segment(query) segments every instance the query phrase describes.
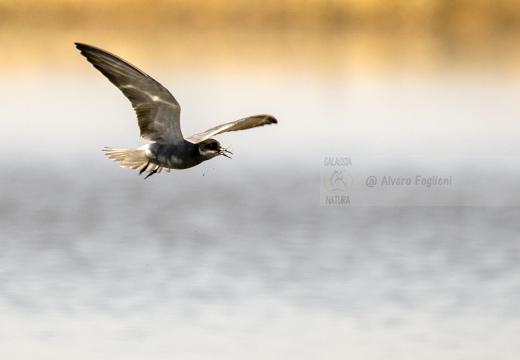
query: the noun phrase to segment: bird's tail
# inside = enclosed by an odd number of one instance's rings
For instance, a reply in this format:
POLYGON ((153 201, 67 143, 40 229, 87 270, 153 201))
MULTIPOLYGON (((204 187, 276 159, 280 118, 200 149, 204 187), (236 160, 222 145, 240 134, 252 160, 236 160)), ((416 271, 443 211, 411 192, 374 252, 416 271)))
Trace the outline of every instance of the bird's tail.
MULTIPOLYGON (((147 176, 149 176, 153 173, 158 173, 162 171, 163 167, 152 163, 150 161, 146 155, 146 149, 117 149, 105 147, 103 150, 108 158, 114 161, 114 162, 118 162, 120 167, 134 169, 139 170, 139 174, 146 172, 151 173, 147 176)), ((168 172, 170 171, 169 167, 164 169, 168 172)))

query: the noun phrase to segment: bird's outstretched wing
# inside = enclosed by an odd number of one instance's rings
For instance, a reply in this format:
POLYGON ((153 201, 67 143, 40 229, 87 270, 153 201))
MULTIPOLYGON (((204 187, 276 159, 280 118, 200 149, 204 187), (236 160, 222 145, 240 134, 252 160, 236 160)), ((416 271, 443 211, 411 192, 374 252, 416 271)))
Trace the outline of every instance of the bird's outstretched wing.
POLYGON ((213 136, 220 133, 232 131, 243 130, 251 128, 265 125, 270 124, 276 124, 277 120, 273 116, 269 115, 255 115, 217 126, 210 129, 206 131, 193 135, 186 139, 186 140, 195 144, 200 142, 213 136))
POLYGON ((122 59, 101 49, 85 44, 75 43, 76 46, 87 59, 97 69, 119 88, 130 101, 137 115, 141 135, 145 140, 174 144, 184 142, 180 127, 180 105, 168 90, 148 75, 122 59))

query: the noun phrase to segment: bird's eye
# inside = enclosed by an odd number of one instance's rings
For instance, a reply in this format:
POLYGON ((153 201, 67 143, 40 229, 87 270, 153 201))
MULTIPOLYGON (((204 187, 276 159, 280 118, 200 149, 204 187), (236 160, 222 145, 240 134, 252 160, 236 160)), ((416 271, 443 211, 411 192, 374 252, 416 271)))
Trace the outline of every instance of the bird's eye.
POLYGON ((211 143, 208 145, 209 149, 214 150, 218 148, 218 145, 215 143, 211 143))

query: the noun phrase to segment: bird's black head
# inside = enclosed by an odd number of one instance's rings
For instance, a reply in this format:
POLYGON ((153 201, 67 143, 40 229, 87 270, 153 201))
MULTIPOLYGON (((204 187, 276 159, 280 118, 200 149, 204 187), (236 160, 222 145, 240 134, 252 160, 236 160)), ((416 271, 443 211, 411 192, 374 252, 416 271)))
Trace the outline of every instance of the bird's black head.
POLYGON ((216 156, 221 155, 230 158, 227 154, 233 154, 226 149, 222 148, 220 144, 217 140, 211 139, 206 139, 198 144, 199 148, 199 152, 202 157, 206 160, 210 159, 216 156))

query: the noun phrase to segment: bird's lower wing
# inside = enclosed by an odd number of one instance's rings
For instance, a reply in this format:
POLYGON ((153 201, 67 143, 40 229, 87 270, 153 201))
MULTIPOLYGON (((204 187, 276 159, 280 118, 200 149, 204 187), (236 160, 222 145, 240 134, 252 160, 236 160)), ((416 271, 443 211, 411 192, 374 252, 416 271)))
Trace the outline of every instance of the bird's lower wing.
POLYGON ((186 139, 188 141, 195 144, 200 142, 213 136, 225 132, 243 130, 269 124, 276 124, 277 120, 273 116, 269 115, 255 115, 217 126, 210 129, 206 131, 193 135, 186 139))

